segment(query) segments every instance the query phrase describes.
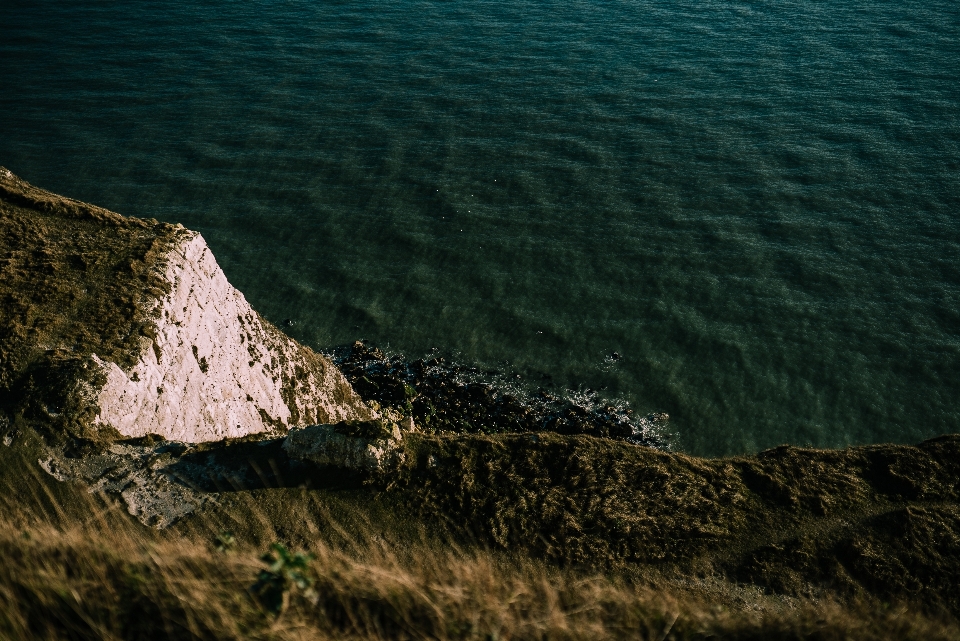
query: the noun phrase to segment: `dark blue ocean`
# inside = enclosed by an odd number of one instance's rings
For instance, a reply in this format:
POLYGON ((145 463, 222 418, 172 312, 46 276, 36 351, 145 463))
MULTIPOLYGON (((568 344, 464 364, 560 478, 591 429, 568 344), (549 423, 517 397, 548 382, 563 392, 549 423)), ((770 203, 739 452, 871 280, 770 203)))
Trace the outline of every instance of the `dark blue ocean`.
POLYGON ((531 387, 594 391, 629 402, 637 412, 667 411, 677 448, 699 454, 741 453, 785 443, 820 446, 917 440, 960 429, 960 4, 953 0, 600 1, 351 1, 63 2, 5 0, 0 7, 0 164, 39 186, 127 214, 181 223, 202 232, 230 279, 269 320, 294 320, 290 334, 320 349, 364 338, 414 358, 435 349, 469 363, 516 372, 531 387))

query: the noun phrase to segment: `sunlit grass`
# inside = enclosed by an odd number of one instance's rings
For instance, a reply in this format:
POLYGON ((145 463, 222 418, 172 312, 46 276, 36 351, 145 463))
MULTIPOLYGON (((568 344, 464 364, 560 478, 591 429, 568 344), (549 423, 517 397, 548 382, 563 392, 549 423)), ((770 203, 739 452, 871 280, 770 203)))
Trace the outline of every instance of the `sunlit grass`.
POLYGON ((457 545, 426 534, 384 536, 381 527, 359 517, 347 528, 317 506, 301 515, 316 536, 301 551, 313 555, 307 566, 312 593, 290 586, 278 614, 262 606, 248 591, 266 565, 260 559, 271 529, 266 513, 257 514, 255 501, 240 501, 247 518, 259 521, 260 535, 225 546, 217 538, 220 522, 206 521, 180 533, 152 531, 128 516, 122 504, 69 485, 57 483, 23 461, 16 485, 4 488, 0 502, 0 638, 9 639, 593 639, 611 638, 648 639, 952 639, 960 633, 953 622, 936 621, 905 609, 766 596, 752 589, 690 577, 627 579, 622 576, 561 569, 534 560, 476 547, 457 545))

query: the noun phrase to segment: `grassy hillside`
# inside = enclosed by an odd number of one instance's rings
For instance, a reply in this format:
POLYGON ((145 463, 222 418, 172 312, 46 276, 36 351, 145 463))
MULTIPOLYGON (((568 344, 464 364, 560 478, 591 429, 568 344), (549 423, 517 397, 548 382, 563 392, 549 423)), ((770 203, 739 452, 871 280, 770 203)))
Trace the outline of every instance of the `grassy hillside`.
MULTIPOLYGON (((952 466, 960 439, 945 439, 915 448, 863 448, 836 452, 774 451, 755 458, 704 460, 583 436, 424 437, 408 445, 408 460, 387 479, 365 479, 311 469, 297 479, 282 480, 285 462, 270 455, 275 472, 262 487, 212 493, 213 502, 167 531, 157 532, 129 517, 122 502, 49 477, 37 468, 40 440, 24 432, 11 447, 0 448, 0 639, 304 639, 308 638, 499 639, 797 639, 951 639, 960 636, 956 616, 956 500, 952 466), (279 617, 249 590, 266 565, 258 559, 276 541, 315 557, 305 565, 312 592, 291 587, 279 617), (894 489, 877 469, 882 464, 909 480, 908 463, 923 480, 912 490, 894 489)), ((270 470, 270 461, 249 458, 249 465, 270 470)))
POLYGON ((157 281, 161 251, 181 232, 172 226, 126 218, 33 188, 0 170, 0 639, 654 639, 958 639, 960 631, 960 436, 946 436, 911 446, 879 446, 823 451, 783 447, 749 457, 701 459, 637 444, 661 444, 662 417, 632 417, 628 409, 593 398, 575 402, 543 393, 523 399, 518 391, 473 380, 468 370, 438 361, 405 361, 359 343, 336 358, 358 390, 387 410, 413 416, 429 433, 408 433, 396 465, 373 477, 287 459, 280 434, 186 447, 151 437, 127 440, 92 429, 80 395, 67 389, 92 351, 121 362, 150 332, 140 299, 157 281), (163 477, 158 494, 191 485, 198 508, 161 532, 128 515, 121 463, 104 453, 120 451, 163 477), (53 446, 77 468, 95 468, 109 494, 52 478, 39 467, 53 446))
POLYGON ((476 534, 487 544, 504 549, 517 549, 569 567, 598 567, 627 572, 650 566, 688 574, 719 575, 781 595, 868 598, 882 602, 909 601, 931 610, 960 615, 960 511, 957 504, 960 475, 960 437, 946 436, 915 446, 871 446, 832 451, 781 447, 750 458, 706 459, 632 446, 606 439, 539 434, 527 435, 440 437, 427 435, 408 445, 409 457, 385 482, 392 492, 405 497, 422 519, 444 519, 476 534))

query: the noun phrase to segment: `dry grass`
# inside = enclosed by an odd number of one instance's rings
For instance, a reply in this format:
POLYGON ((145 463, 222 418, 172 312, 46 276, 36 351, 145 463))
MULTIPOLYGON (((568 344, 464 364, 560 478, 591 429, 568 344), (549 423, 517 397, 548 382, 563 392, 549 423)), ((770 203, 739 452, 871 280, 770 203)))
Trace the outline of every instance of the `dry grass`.
POLYGON ((217 552, 208 540, 219 525, 200 523, 190 534, 160 533, 144 527, 127 516, 121 505, 47 478, 26 466, 16 488, 4 488, 0 502, 0 639, 597 639, 609 638, 652 639, 956 639, 960 634, 955 622, 934 620, 907 609, 768 597, 752 589, 694 579, 626 580, 620 575, 577 572, 502 553, 441 543, 424 533, 388 541, 374 525, 341 527, 319 509, 305 516, 316 536, 307 546, 315 558, 310 566, 318 599, 314 604, 295 592, 279 618, 264 611, 246 591, 263 565, 257 558, 265 549, 261 540, 240 541, 232 553, 217 552))
POLYGON ((832 450, 807 450, 785 446, 753 456, 709 460, 582 436, 543 435, 429 436, 408 440, 404 462, 385 477, 390 494, 404 498, 417 519, 428 522, 442 519, 491 547, 522 553, 570 567, 602 568, 619 573, 669 571, 685 576, 700 574, 761 586, 766 592, 797 598, 826 597, 845 601, 908 602, 929 612, 960 616, 960 508, 956 478, 960 478, 960 437, 945 436, 913 446, 883 445, 832 450))

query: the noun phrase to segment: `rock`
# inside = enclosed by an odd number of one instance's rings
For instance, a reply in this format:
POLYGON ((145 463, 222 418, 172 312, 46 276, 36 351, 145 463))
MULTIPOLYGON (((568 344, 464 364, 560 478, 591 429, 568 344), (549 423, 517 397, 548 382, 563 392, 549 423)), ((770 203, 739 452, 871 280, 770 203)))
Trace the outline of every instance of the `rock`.
POLYGON ((317 465, 340 467, 363 472, 379 472, 398 457, 402 457, 402 432, 395 424, 389 432, 378 420, 360 423, 340 423, 336 425, 317 425, 291 431, 284 442, 283 449, 290 458, 310 462, 317 465))
POLYGON ((166 469, 173 458, 170 454, 162 456, 164 447, 155 448, 145 445, 114 443, 101 455, 70 458, 51 450, 47 457, 38 461, 43 470, 58 480, 85 483, 91 493, 101 492, 119 495, 130 514, 146 525, 161 529, 166 528, 214 498, 181 482, 166 469))
POLYGON ((567 390, 561 394, 549 393, 543 389, 530 393, 516 384, 516 374, 511 372, 483 371, 435 357, 409 361, 399 354, 387 355, 372 345, 359 341, 331 351, 331 356, 357 392, 387 420, 400 421, 395 416, 411 416, 425 433, 501 433, 553 431, 570 434, 580 433, 626 441, 639 445, 669 449, 667 414, 658 414, 634 419, 626 403, 605 401, 592 389, 582 393, 567 390))
POLYGON ((231 286, 200 235, 188 231, 167 256, 166 279, 171 285, 170 293, 154 302, 152 338, 146 342, 134 367, 124 371, 113 363, 103 363, 108 382, 99 390, 100 422, 110 424, 123 435, 134 437, 150 433, 185 442, 213 441, 304 424, 373 418, 332 363, 281 333, 255 313, 241 293, 231 286))

